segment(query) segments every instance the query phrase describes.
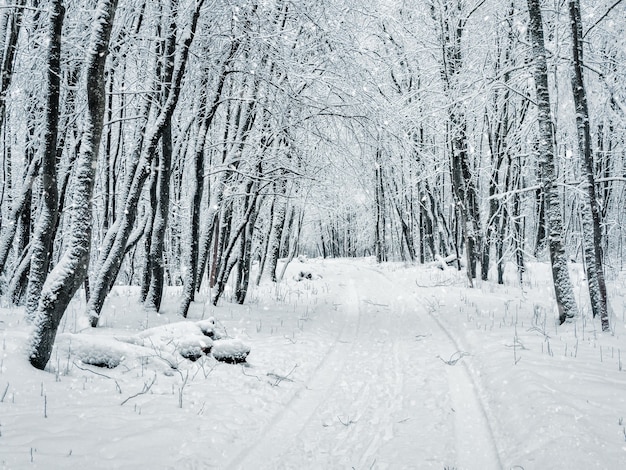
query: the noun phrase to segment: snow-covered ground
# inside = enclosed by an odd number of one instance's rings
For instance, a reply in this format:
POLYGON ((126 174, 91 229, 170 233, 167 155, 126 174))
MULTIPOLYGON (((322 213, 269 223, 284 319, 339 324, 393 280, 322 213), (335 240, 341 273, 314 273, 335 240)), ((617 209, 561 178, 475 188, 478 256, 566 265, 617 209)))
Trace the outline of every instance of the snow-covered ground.
POLYGON ((176 316, 178 290, 169 290, 160 316, 139 306, 135 288, 118 287, 107 301, 99 329, 89 329, 82 302, 74 302, 65 316, 48 370, 41 372, 29 366, 25 353, 29 329, 21 309, 0 309, 0 467, 4 469, 136 469, 273 468, 438 469, 626 469, 626 342, 625 337, 626 273, 609 276, 614 334, 599 332, 599 321, 589 319, 581 266, 571 268, 583 315, 574 323, 557 327, 547 265, 530 264, 526 285, 519 287, 512 278, 504 287, 486 281, 469 290, 464 275, 452 269, 344 259, 293 261, 284 282, 255 288, 244 306, 224 302, 216 309, 199 297, 186 321, 176 316), (213 328, 209 318, 214 316, 216 334, 241 340, 222 344, 221 349, 252 347, 246 364, 227 364, 201 354, 214 345, 206 333, 213 328), (195 363, 180 355, 202 355, 195 363), (112 368, 94 366, 89 363, 109 364, 112 368))

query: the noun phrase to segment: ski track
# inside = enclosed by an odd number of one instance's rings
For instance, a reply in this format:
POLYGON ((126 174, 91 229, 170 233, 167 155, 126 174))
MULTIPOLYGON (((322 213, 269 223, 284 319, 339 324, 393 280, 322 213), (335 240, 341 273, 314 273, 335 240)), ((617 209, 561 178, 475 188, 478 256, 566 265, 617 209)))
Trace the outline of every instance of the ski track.
POLYGON ((500 469, 504 468, 493 429, 481 391, 478 379, 469 368, 467 361, 471 360, 471 355, 462 345, 461 341, 453 336, 441 321, 431 312, 427 312, 426 316, 438 330, 442 333, 453 348, 449 356, 440 356, 446 360, 462 353, 466 353, 470 355, 461 357, 454 365, 447 365, 447 373, 451 397, 455 415, 455 437, 458 463, 458 468, 477 469, 500 469))
POLYGON ((476 387, 476 379, 466 365, 467 356, 453 366, 445 364, 435 357, 438 351, 444 359, 461 348, 442 323, 422 306, 415 293, 400 299, 392 299, 392 281, 378 269, 356 267, 348 263, 342 263, 349 281, 337 295, 342 296, 342 307, 339 311, 343 323, 321 362, 303 386, 263 429, 258 438, 236 456, 227 467, 234 469, 259 468, 378 468, 414 468, 501 469, 502 465, 484 404, 476 387), (359 274, 360 268, 379 273, 375 281, 365 281, 359 274), (428 341, 418 341, 415 336, 421 332, 429 332, 428 341))
POLYGON ((353 340, 353 330, 358 331, 359 322, 358 311, 353 311, 356 300, 350 299, 347 303, 348 311, 344 313, 342 325, 332 344, 311 377, 302 389, 296 393, 293 397, 265 428, 260 439, 250 447, 243 450, 230 464, 227 468, 272 468, 268 465, 273 455, 281 455, 287 452, 292 444, 293 435, 313 419, 318 409, 325 401, 334 388, 344 367, 350 346, 353 340))

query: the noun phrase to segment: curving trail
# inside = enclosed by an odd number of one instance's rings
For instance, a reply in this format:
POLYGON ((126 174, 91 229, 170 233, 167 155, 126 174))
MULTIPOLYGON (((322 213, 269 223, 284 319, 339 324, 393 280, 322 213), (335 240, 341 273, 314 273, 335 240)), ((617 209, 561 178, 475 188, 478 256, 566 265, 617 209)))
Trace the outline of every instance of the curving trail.
POLYGON ((448 365, 436 357, 447 358, 460 349, 458 343, 416 297, 407 279, 405 289, 376 269, 353 265, 345 261, 341 265, 343 282, 336 281, 336 300, 342 305, 334 314, 336 328, 333 340, 322 361, 282 410, 276 414, 254 441, 231 461, 228 468, 238 469, 257 468, 415 468, 498 469, 502 466, 484 404, 475 385, 476 380, 463 362, 470 358, 463 358, 454 365, 448 365))

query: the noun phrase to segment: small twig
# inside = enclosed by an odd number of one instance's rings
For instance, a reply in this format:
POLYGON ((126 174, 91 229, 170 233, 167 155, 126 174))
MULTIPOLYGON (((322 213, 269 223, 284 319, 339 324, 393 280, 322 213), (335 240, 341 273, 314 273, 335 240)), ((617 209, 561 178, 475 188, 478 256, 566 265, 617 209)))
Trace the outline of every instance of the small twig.
POLYGON ((119 393, 122 394, 122 391, 117 380, 111 377, 101 373, 85 368, 81 367, 74 361, 73 360, 73 365, 79 369, 83 371, 85 371, 90 372, 94 374, 114 381, 116 385, 116 387, 119 393))
POLYGON ((156 371, 152 380, 149 384, 144 382, 144 386, 143 390, 135 394, 130 396, 127 398, 122 402, 121 402, 120 406, 122 406, 127 402, 132 399, 144 394, 148 393, 156 381, 157 378, 156 371))
POLYGON ((343 421, 341 417, 337 416, 337 418, 340 422, 342 424, 347 427, 358 422, 359 421, 351 420, 348 416, 348 421, 346 422, 343 421))
POLYGON ((179 388, 179 408, 183 409, 183 398, 184 390, 188 382, 189 375, 189 371, 187 370, 185 375, 183 378, 182 372, 180 372, 181 378, 183 381, 182 385, 179 388))
POLYGON ((298 366, 296 363, 289 373, 283 376, 275 373, 273 372, 269 372, 265 375, 267 376, 275 379, 275 382, 270 384, 273 386, 278 386, 282 381, 286 381, 293 382, 293 379, 288 378, 295 370, 298 366))
MULTIPOLYGON (((167 358, 163 356, 163 352, 161 348, 157 347, 154 343, 153 339, 151 337, 147 337, 153 350, 156 356, 167 364, 171 369, 178 370, 178 367, 179 363, 174 363, 167 358)), ((167 342, 166 345, 167 345, 171 344, 174 340, 173 338, 167 342)))
POLYGON ((1 398, 0 399, 0 403, 4 402, 4 400, 7 394, 9 389, 10 383, 8 382, 3 393, 1 398))
POLYGON ((245 367, 242 363, 242 367, 241 367, 243 375, 250 377, 256 378, 258 381, 262 381, 258 376, 250 374, 247 374, 245 371, 245 367))
POLYGON ((419 334, 415 336, 415 337, 417 341, 421 341, 421 340, 426 338, 430 336, 430 334, 426 335, 422 334, 419 334))
POLYGON ((510 348, 519 348, 523 350, 528 350, 521 341, 517 338, 514 340, 514 344, 505 344, 505 347, 510 348))
POLYGON ((363 302, 373 306, 384 307, 386 308, 390 306, 386 304, 383 304, 375 303, 367 299, 364 299, 363 302))
POLYGON ((445 360, 438 355, 437 357, 443 362, 448 365, 452 366, 456 365, 456 363, 464 357, 470 355, 469 353, 461 351, 456 351, 458 352, 453 353, 450 358, 449 360, 445 360))
POLYGON ((548 339, 551 337, 546 332, 538 327, 534 326, 535 327, 532 327, 527 330, 528 332, 533 331, 535 331, 539 333, 543 336, 544 336, 544 339, 548 339))

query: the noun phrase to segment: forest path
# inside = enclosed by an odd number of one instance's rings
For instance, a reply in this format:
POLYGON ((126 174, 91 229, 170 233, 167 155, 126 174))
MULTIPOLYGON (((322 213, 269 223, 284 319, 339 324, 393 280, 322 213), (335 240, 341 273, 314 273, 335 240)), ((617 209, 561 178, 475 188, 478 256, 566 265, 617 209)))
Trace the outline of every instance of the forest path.
POLYGON ((228 468, 380 468, 419 468, 496 469, 501 467, 490 426, 471 373, 463 364, 463 358, 453 364, 443 362, 459 351, 458 343, 415 296, 410 280, 393 281, 384 273, 372 267, 356 266, 344 260, 337 268, 337 279, 324 279, 331 285, 336 286, 337 311, 329 312, 336 327, 332 342, 316 369, 292 398, 265 427, 258 437, 231 462, 228 468))

